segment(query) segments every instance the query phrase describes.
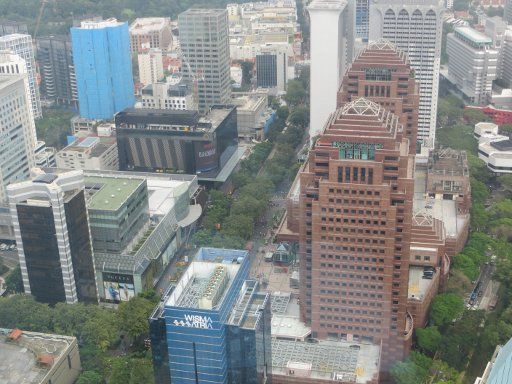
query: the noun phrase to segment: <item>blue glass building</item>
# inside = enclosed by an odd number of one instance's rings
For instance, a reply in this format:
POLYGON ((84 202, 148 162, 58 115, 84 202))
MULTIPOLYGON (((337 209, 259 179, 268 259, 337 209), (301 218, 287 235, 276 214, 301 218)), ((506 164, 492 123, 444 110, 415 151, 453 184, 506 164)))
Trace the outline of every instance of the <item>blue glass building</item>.
POLYGON ((369 32, 369 0, 356 0, 356 8, 355 13, 356 21, 355 26, 356 24, 356 37, 361 38, 363 42, 368 42, 369 32))
POLYGON ((257 281, 247 280, 250 262, 247 251, 201 248, 196 257, 177 284, 163 300, 161 314, 153 313, 150 323, 153 358, 156 380, 162 383, 182 384, 209 383, 229 384, 242 383, 247 384, 270 383, 271 357, 271 329, 270 294, 258 292, 257 281), (165 340, 162 339, 162 318, 165 322, 165 340), (167 347, 168 356, 162 356, 162 350, 167 347), (164 372, 167 367, 169 374, 164 372))
POLYGON ((71 28, 72 47, 77 86, 80 116, 89 119, 112 119, 115 113, 134 105, 135 101, 128 24, 112 19, 102 21, 83 21, 80 27, 71 28))

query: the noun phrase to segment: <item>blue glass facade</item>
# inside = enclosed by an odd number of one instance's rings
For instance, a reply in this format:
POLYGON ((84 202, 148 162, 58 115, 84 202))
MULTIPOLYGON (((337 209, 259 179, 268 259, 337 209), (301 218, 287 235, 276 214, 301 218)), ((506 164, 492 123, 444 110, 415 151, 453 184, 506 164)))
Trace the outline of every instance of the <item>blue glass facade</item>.
POLYGON ((368 42, 369 32, 369 0, 356 0, 356 37, 361 38, 363 42, 368 42))
MULTIPOLYGON (((222 384, 235 383, 261 383, 261 378, 267 376, 267 369, 271 368, 270 342, 270 299, 268 294, 257 293, 257 282, 247 281, 250 264, 248 253, 244 251, 202 248, 170 296, 166 301, 163 312, 165 320, 167 340, 163 344, 160 337, 156 337, 159 346, 167 344, 168 350, 168 363, 171 384, 214 383, 222 384), (195 288, 194 279, 212 268, 207 265, 226 267, 230 272, 230 277, 219 302, 210 309, 205 309, 197 305, 192 305, 184 297, 189 297, 195 288), (254 305, 249 312, 248 305, 254 305)), ((152 319, 153 324, 156 328, 159 324, 152 319)), ((157 368, 164 366, 160 360, 157 368)))
POLYGON ((114 114, 134 105, 135 101, 128 24, 115 21, 98 22, 96 27, 75 27, 71 28, 72 45, 79 103, 79 110, 82 117, 90 119, 112 119, 114 114))

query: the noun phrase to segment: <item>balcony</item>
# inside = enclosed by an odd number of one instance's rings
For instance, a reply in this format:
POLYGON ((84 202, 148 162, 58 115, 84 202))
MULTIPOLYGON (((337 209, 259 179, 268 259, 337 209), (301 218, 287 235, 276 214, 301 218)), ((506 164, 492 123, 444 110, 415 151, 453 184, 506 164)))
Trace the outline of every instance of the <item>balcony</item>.
POLYGON ((414 321, 412 316, 407 310, 406 315, 406 324, 404 332, 404 340, 409 340, 412 336, 413 331, 414 327, 414 321))

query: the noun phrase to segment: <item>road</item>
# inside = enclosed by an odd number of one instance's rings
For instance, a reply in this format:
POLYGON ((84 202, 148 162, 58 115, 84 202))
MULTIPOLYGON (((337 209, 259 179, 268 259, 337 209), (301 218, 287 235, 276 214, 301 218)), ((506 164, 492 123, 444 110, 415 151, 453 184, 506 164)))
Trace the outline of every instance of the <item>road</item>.
MULTIPOLYGON (((479 277, 473 289, 473 293, 479 283, 480 284, 478 289, 476 302, 473 304, 473 308, 478 309, 482 309, 487 310, 490 303, 497 292, 498 284, 492 281, 492 277, 495 270, 495 266, 490 264, 484 264, 481 268, 481 272, 479 277)), ((467 300, 469 303, 469 296, 467 300)))

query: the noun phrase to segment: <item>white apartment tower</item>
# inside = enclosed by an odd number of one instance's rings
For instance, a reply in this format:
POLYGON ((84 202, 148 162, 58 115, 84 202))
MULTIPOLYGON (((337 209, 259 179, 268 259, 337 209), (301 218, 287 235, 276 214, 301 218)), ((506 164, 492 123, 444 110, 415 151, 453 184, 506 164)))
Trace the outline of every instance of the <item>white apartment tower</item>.
POLYGON ((35 162, 34 157, 34 152, 35 140, 33 136, 33 119, 29 101, 27 100, 25 84, 27 75, 19 74, 14 75, 0 75, 0 203, 6 203, 7 199, 6 188, 9 184, 27 179, 30 175, 30 169, 34 167, 35 162))
POLYGON ((310 43, 311 47, 310 92, 310 126, 309 130, 310 138, 317 136, 322 132, 329 116, 336 110, 336 102, 337 94, 343 75, 351 63, 354 55, 355 17, 352 1, 342 0, 313 0, 307 8, 310 16, 311 28, 311 34, 310 43))
POLYGON ((369 37, 370 41, 383 38, 395 44, 398 49, 406 52, 415 72, 415 77, 420 87, 420 97, 418 131, 418 141, 422 142, 422 148, 433 148, 435 139, 438 91, 442 35, 444 0, 370 0, 370 26, 369 37))
POLYGON ((31 100, 30 101, 33 113, 35 119, 42 117, 39 90, 37 82, 36 65, 35 60, 34 49, 31 36, 24 34, 13 34, 0 37, 0 51, 8 50, 19 56, 25 61, 28 75, 28 80, 30 91, 31 100))
POLYGON ((505 81, 510 86, 512 86, 512 26, 505 31, 500 52, 498 77, 505 81))
POLYGON ((139 53, 138 56, 139 76, 141 84, 146 85, 151 84, 163 79, 164 75, 163 67, 162 54, 162 50, 157 48, 152 48, 143 53, 139 53))
POLYGON ((498 57, 498 50, 492 47, 493 43, 491 38, 469 27, 459 27, 454 29, 453 33, 448 34, 446 51, 448 56, 448 76, 450 81, 456 85, 459 90, 475 104, 486 105, 491 102, 492 90, 492 82, 497 77, 498 57))

